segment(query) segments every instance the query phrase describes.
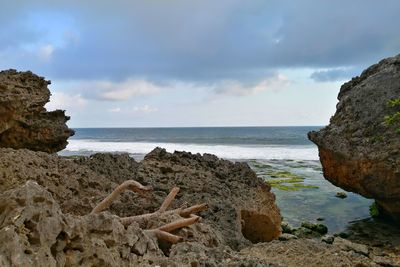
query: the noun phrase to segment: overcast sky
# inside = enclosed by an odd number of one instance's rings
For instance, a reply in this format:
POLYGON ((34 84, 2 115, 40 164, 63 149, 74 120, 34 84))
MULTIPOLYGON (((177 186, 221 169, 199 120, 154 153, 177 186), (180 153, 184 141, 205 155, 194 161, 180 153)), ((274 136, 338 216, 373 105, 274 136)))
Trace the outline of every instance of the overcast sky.
POLYGON ((400 1, 396 0, 278 0, 274 1, 212 0, 118 0, 48 1, 15 0, 2 2, 0 9, 0 69, 30 70, 52 81, 52 97, 49 109, 64 108, 71 117, 70 127, 135 127, 158 126, 251 126, 284 125, 326 125, 334 112, 340 85, 380 59, 400 53, 400 1))

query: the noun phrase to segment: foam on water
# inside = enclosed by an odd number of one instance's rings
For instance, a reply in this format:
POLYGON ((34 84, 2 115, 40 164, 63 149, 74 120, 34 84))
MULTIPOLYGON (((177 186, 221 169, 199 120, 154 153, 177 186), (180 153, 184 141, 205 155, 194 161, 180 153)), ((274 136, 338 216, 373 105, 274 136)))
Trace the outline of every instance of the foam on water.
POLYGON ((146 154, 153 150, 154 148, 159 147, 165 148, 168 152, 181 151, 185 151, 195 153, 210 153, 222 158, 231 159, 282 159, 305 160, 318 160, 318 149, 314 146, 308 145, 286 146, 274 146, 270 145, 266 146, 256 145, 218 145, 196 144, 170 143, 134 142, 101 142, 96 140, 82 139, 77 140, 71 139, 65 151, 73 152, 82 152, 86 151, 101 152, 125 152, 133 154, 146 154))

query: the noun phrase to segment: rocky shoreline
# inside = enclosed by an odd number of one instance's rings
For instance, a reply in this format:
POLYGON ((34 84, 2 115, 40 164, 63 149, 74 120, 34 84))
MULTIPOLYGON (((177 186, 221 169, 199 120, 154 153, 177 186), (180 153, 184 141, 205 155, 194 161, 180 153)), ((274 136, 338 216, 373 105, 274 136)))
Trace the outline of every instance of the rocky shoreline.
MULTIPOLYGON (((169 153, 160 147, 155 149, 138 162, 126 154, 101 153, 88 156, 63 157, 54 153, 66 147, 68 137, 74 133, 64 124, 68 120, 63 111, 47 112, 44 106, 49 99, 48 81, 29 72, 22 73, 12 70, 0 72, 0 93, 2 97, 0 108, 0 233, 0 266, 378 266, 400 266, 400 231, 397 225, 380 224, 376 221, 357 222, 349 232, 327 235, 328 229, 321 223, 304 222, 298 229, 283 222, 270 185, 253 171, 247 163, 226 161, 210 154, 203 155, 186 152, 169 153), (130 189, 125 192, 119 188, 130 189)), ((338 111, 328 127, 319 133, 310 133, 310 138, 318 144, 326 178, 343 187, 376 198, 381 207, 390 199, 397 203, 397 174, 386 179, 378 175, 372 183, 364 171, 350 177, 343 182, 342 178, 358 164, 348 168, 344 146, 360 139, 365 147, 368 142, 355 135, 345 143, 339 143, 342 137, 333 135, 343 128, 340 110, 347 110, 352 98, 346 94, 369 87, 365 85, 356 87, 366 81, 373 85, 375 77, 396 77, 399 69, 398 58, 385 61, 369 69, 360 77, 343 86, 339 99, 348 101, 338 105, 338 111), (340 144, 341 158, 327 157, 328 145, 340 144), (377 191, 371 190, 378 182, 382 184, 377 191), (353 186, 348 182, 361 181, 353 186)), ((379 147, 388 142, 394 150, 399 139, 392 131, 387 135, 395 141, 379 141, 379 147)), ((391 82, 385 88, 399 94, 398 83, 391 82)), ((361 155, 365 149, 357 148, 350 156, 361 155)), ((396 153, 389 152, 390 162, 397 162, 396 153)), ((393 209, 386 209, 395 219, 398 206, 393 209)), ((383 161, 388 158, 378 156, 380 152, 377 148, 373 154, 383 161)), ((397 165, 392 165, 384 174, 396 170, 397 165)), ((292 177, 293 187, 300 178, 292 177)), ((376 170, 371 163, 365 170, 376 170)))
POLYGON ((56 155, 22 149, 18 150, 4 148, 0 150, 1 188, 1 216, 0 239, 3 245, 0 251, 2 266, 41 266, 44 262, 51 266, 76 266, 80 265, 101 266, 280 266, 295 266, 303 263, 309 266, 353 266, 358 263, 362 266, 400 266, 399 237, 390 239, 386 236, 361 238, 354 233, 345 238, 325 235, 326 230, 322 225, 305 224, 296 230, 285 224, 281 225, 284 234, 280 234, 280 216, 268 186, 258 179, 245 163, 236 164, 208 155, 202 156, 184 152, 167 153, 162 149, 157 149, 147 155, 143 161, 137 162, 125 154, 96 154, 89 157, 60 157, 56 155), (174 219, 166 217, 143 225, 133 224, 126 228, 119 221, 117 216, 137 215, 156 210, 173 184, 179 185, 181 190, 172 209, 186 202, 190 204, 205 201, 209 204, 209 209, 200 213, 202 221, 175 233, 184 236, 184 242, 165 247, 153 237, 147 235, 143 230, 174 219), (90 210, 114 188, 127 178, 154 185, 154 194, 144 199, 131 192, 124 193, 111 207, 109 211, 98 214, 90 214, 90 210), (262 215, 275 224, 262 224, 262 215), (252 239, 263 237, 264 231, 267 240, 252 239), (252 201, 256 196, 263 201, 252 201), (255 234, 245 232, 250 228, 255 234), (249 213, 255 216, 254 222, 249 213), (260 242, 277 239, 271 242, 260 242))

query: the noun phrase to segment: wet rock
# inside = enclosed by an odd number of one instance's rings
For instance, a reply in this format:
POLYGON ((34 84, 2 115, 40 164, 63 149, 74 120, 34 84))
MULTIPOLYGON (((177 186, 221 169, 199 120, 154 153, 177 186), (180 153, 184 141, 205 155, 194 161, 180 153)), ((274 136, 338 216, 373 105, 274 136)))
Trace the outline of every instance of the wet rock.
POLYGON ((343 192, 337 192, 335 196, 338 198, 345 199, 343 198, 347 198, 347 194, 343 192))
POLYGON ((303 227, 309 229, 322 235, 326 234, 328 232, 328 228, 325 225, 321 224, 316 224, 309 222, 304 222, 300 225, 303 227))
POLYGON ((294 228, 287 222, 283 222, 281 223, 282 233, 292 234, 294 230, 294 228))
POLYGON ((322 237, 321 240, 323 242, 328 244, 332 244, 333 243, 335 238, 333 238, 335 237, 330 235, 326 235, 322 237))
POLYGON ((342 232, 334 234, 334 236, 337 236, 343 238, 349 238, 351 234, 347 232, 342 232))
POLYGON ((396 219, 400 221, 400 121, 395 119, 390 121, 390 117, 400 111, 400 105, 390 104, 391 101, 400 99, 400 55, 385 59, 363 71, 361 75, 342 85, 338 97, 339 101, 335 115, 331 119, 329 125, 318 132, 309 132, 309 139, 318 145, 320 158, 325 178, 345 190, 358 193, 368 198, 374 198, 382 209, 396 219))
POLYGON ((47 87, 50 82, 30 72, 18 72, 14 70, 0 71, 0 147, 23 148, 51 153, 59 151, 66 147, 68 137, 74 134, 73 130, 69 129, 65 123, 70 118, 64 115, 64 111, 59 110, 47 112, 44 106, 49 100, 50 96, 50 92, 47 87))

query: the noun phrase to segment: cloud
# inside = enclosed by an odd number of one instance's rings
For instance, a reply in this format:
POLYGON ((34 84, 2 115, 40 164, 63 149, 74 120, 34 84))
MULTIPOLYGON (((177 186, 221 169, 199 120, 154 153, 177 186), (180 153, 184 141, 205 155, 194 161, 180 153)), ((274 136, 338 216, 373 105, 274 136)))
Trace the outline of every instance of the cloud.
POLYGON ((121 112, 121 108, 118 107, 114 108, 108 109, 109 112, 116 113, 121 112))
POLYGON ((48 44, 40 47, 38 53, 39 58, 44 61, 49 61, 52 57, 55 49, 53 45, 49 44, 48 44))
MULTIPOLYGON (((37 1, 10 1, 3 3, 0 12, 0 50, 7 51, 7 64, 24 69, 31 68, 45 76, 60 79, 123 80, 134 77, 145 77, 150 81, 171 80, 183 80, 191 82, 253 79, 260 80, 266 70, 274 70, 284 68, 334 68, 342 66, 366 66, 384 57, 396 54, 400 49, 400 37, 398 33, 400 1, 394 0, 378 1, 374 0, 332 1, 303 0, 299 1, 277 0, 266 1, 260 0, 249 1, 233 0, 210 1, 189 1, 179 0, 168 3, 162 0, 146 1, 133 0, 101 1, 89 0, 80 2, 39 0, 37 1), (54 42, 56 48, 52 54, 52 60, 46 64, 31 58, 29 62, 20 56, 23 47, 54 42), (63 41, 70 45, 61 45, 63 41)), ((105 98, 116 98, 112 93, 105 98)))
POLYGON ((348 80, 352 77, 358 74, 353 68, 336 68, 334 69, 321 70, 313 72, 310 76, 310 78, 317 82, 323 82, 342 81, 348 80))
POLYGON ((147 105, 143 105, 145 106, 137 107, 135 107, 131 110, 135 113, 142 113, 146 114, 156 112, 159 110, 157 108, 153 108, 147 105))
POLYGON ((82 92, 87 98, 91 98, 99 100, 114 101, 125 101, 136 97, 155 93, 159 91, 160 87, 153 83, 146 80, 140 79, 133 79, 129 78, 123 81, 116 82, 109 80, 84 80, 76 81, 71 85, 70 85, 73 90, 78 92, 82 92))
POLYGON ((127 100, 135 96, 144 95, 154 93, 158 91, 158 87, 151 83, 144 80, 129 79, 125 81, 120 83, 114 83, 106 81, 102 82, 97 82, 95 85, 104 92, 100 94, 100 98, 106 100, 118 101, 121 100, 127 100))
POLYGON ((71 95, 66 93, 60 92, 52 92, 52 94, 50 98, 50 102, 45 105, 46 109, 51 110, 61 109, 64 110, 74 110, 81 109, 85 107, 87 103, 87 100, 85 99, 80 95, 79 94, 75 95, 71 95))
POLYGON ((274 76, 263 79, 257 83, 252 85, 244 84, 236 80, 223 81, 214 85, 215 87, 214 92, 217 94, 225 94, 237 96, 242 96, 255 94, 267 90, 277 90, 281 89, 285 87, 290 83, 289 79, 285 76, 280 74, 274 76))

